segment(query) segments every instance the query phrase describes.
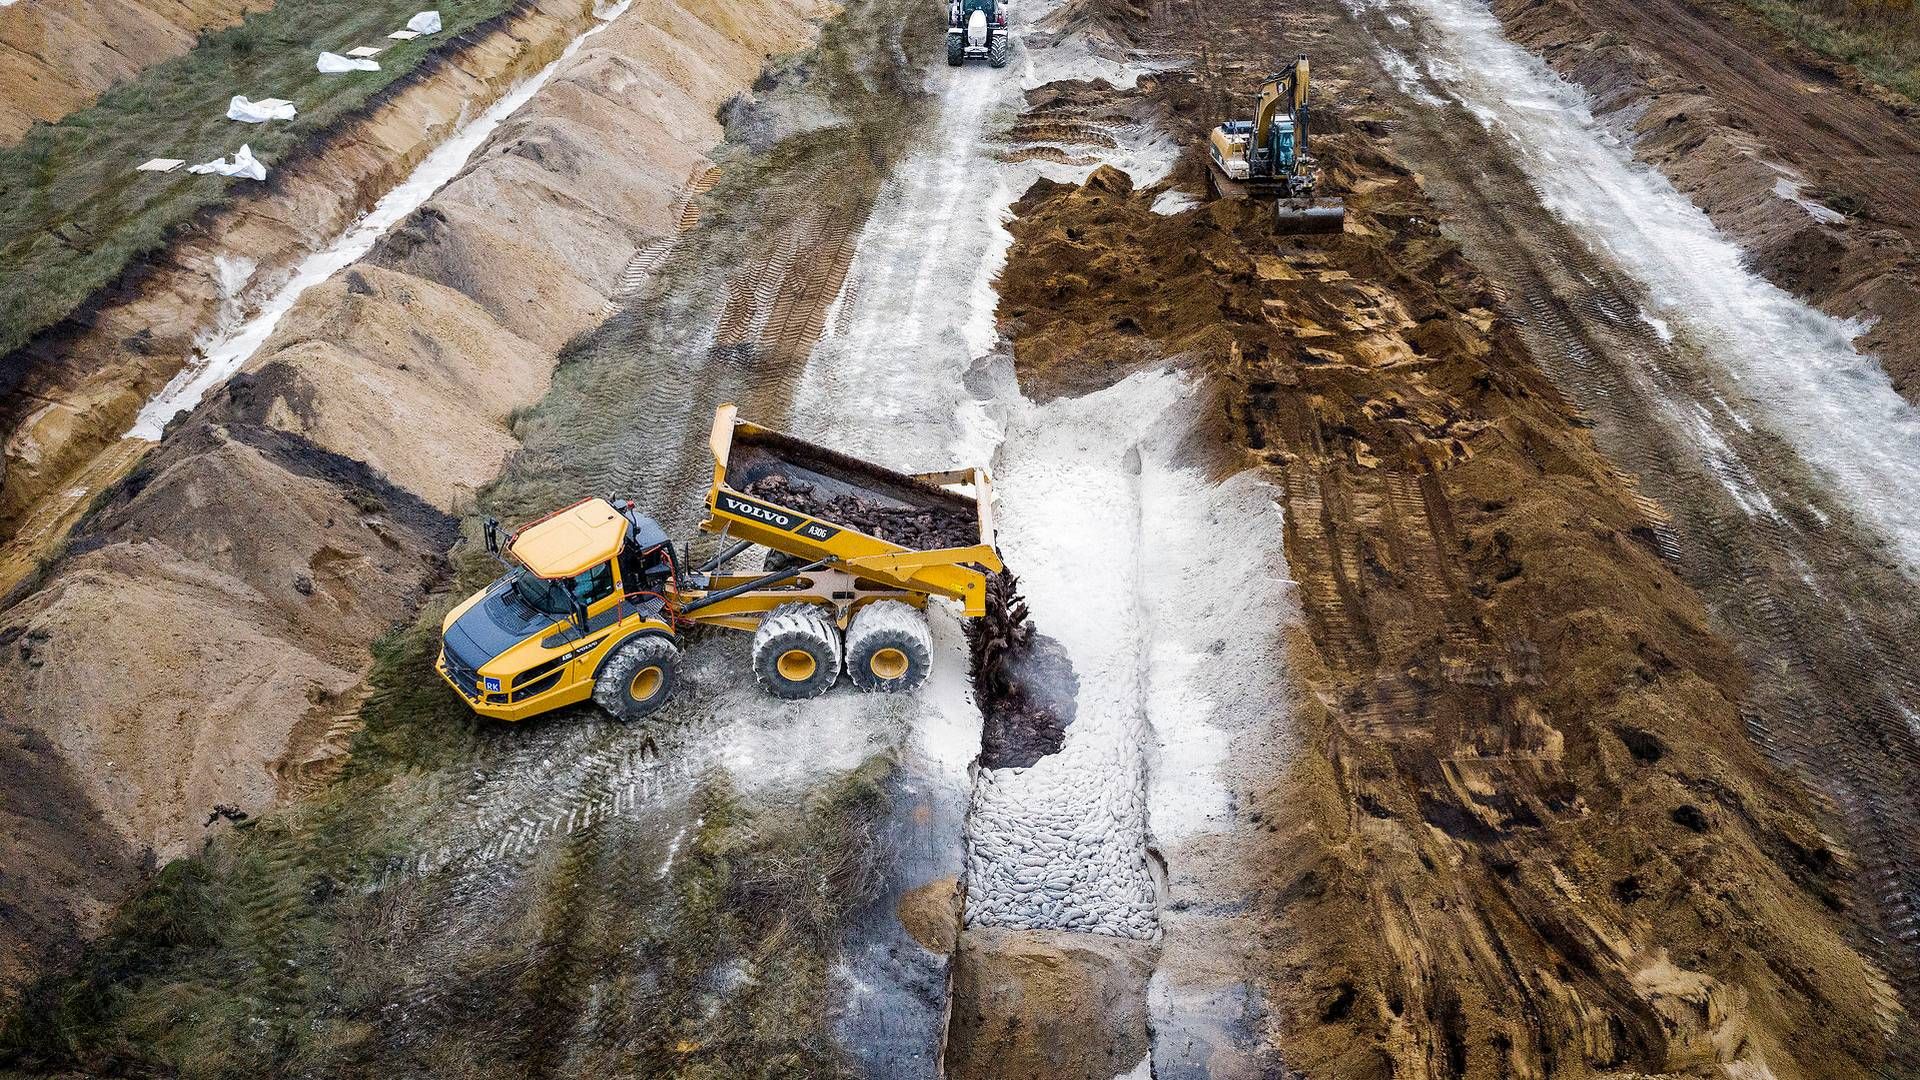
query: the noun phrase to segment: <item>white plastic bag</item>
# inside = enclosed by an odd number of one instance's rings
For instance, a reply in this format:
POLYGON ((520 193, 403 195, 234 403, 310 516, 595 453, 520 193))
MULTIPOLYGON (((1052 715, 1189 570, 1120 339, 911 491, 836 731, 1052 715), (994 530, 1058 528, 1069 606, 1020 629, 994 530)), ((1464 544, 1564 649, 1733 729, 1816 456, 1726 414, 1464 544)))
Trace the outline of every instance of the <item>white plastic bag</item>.
POLYGON ((266 171, 265 166, 253 156, 249 145, 244 145, 230 158, 222 158, 189 167, 188 171, 195 174, 216 174, 232 177, 245 177, 260 181, 265 179, 266 171))
POLYGON ((423 35, 429 35, 439 32, 442 28, 442 22, 438 11, 432 10, 421 12, 412 17, 407 24, 407 28, 423 35))
POLYGON ((226 115, 228 119, 249 123, 262 123, 272 120, 291 120, 297 115, 294 103, 281 99, 265 99, 255 102, 242 95, 236 95, 231 100, 226 115))
POLYGON ((337 73, 360 70, 365 71, 377 71, 381 69, 375 60, 362 58, 358 59, 345 57, 331 52, 322 52, 318 58, 316 68, 321 73, 337 73))

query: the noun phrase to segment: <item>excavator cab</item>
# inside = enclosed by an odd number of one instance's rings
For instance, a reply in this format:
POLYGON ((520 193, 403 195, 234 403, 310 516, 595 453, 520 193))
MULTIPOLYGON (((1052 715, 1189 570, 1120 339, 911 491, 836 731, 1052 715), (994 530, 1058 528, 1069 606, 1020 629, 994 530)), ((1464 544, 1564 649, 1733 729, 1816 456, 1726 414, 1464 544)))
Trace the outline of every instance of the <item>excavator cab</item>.
POLYGON ((1008 0, 949 0, 949 11, 947 37, 947 58, 950 66, 961 66, 969 58, 985 58, 993 69, 1003 67, 1011 56, 1012 48, 1008 25, 1008 0))

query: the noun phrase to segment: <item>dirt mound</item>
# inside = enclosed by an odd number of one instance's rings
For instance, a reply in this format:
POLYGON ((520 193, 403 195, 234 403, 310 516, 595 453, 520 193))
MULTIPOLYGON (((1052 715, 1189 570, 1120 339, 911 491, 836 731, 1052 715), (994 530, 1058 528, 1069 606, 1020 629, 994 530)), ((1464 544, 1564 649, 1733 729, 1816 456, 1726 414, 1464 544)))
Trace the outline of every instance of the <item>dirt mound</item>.
POLYGON ((0 8, 0 146, 15 143, 35 121, 51 122, 92 103, 109 87, 155 63, 189 51, 202 31, 238 24, 247 13, 272 7, 271 0, 33 0, 0 8))
MULTIPOLYGON (((1310 747, 1270 789, 1250 793, 1242 859, 1268 881, 1247 901, 1273 921, 1253 966, 1270 971, 1260 1040, 1311 1076, 1539 1076, 1564 1072, 1663 1073, 1713 1065, 1791 1075, 1861 1075, 1879 1055, 1888 988, 1847 939, 1848 871, 1795 786, 1765 765, 1744 734, 1742 668, 1699 600, 1658 559, 1641 505, 1495 311, 1496 297, 1444 236, 1417 179, 1388 156, 1377 125, 1350 122, 1374 106, 1334 63, 1322 69, 1328 136, 1317 148, 1334 190, 1349 197, 1349 229, 1339 237, 1276 236, 1266 207, 1219 201, 1174 217, 1150 212, 1155 195, 1104 169, 1080 186, 1040 182, 1019 201, 1000 308, 1029 395, 1105 384, 1152 357, 1184 356, 1226 393, 1222 430, 1283 492, 1287 551, 1308 623, 1290 652, 1290 676, 1307 692, 1290 719, 1310 747)), ((1198 190, 1201 136, 1221 95, 1253 83, 1281 43, 1258 31, 1210 60, 1209 80, 1172 72, 1147 91, 1191 140, 1173 181, 1198 190)), ((1211 14, 1241 27, 1266 27, 1257 7, 1229 2, 1211 14)), ((1309 21, 1324 30, 1345 24, 1330 4, 1309 21)))
MULTIPOLYGON (((643 159, 695 161, 721 137, 713 112, 759 72, 764 55, 807 38, 809 9, 750 0, 683 5, 636 0, 636 10, 592 42, 479 156, 370 261, 304 293, 245 371, 175 425, 132 475, 100 500, 64 555, 0 617, 0 691, 11 720, 43 736, 84 797, 71 816, 47 818, 76 851, 152 848, 164 858, 192 850, 217 804, 257 814, 319 760, 339 761, 371 662, 367 646, 414 613, 457 535, 445 509, 498 469, 513 447, 511 413, 541 396, 559 344, 600 318, 640 237, 673 233, 685 173, 667 180, 643 159), (527 134, 590 105, 594 117, 620 116, 593 142, 559 145, 527 134), (450 267, 430 255, 440 245, 478 260, 454 283, 408 275, 394 266, 450 267)), ((55 862, 8 866, 0 907, 32 916, 0 924, 8 975, 24 971, 41 952, 42 912, 76 912, 76 933, 94 931, 100 912, 88 898, 115 896, 130 878, 129 854, 71 877, 55 862)), ((48 406, 121 429, 145 395, 109 362, 92 372, 109 404, 48 406)), ((200 323, 161 303, 145 339, 109 318, 124 352, 157 355, 190 338, 200 323)), ((276 237, 297 229, 289 216, 256 222, 241 214, 208 241, 196 287, 208 290, 211 253, 263 229, 276 237)), ((429 100, 433 120, 460 116, 462 95, 448 82, 429 100)), ((35 838, 24 854, 54 860, 61 844, 35 838)), ((33 795, 0 788, 0 807, 31 806, 33 795)), ((343 149, 342 154, 379 156, 382 142, 343 149)), ((416 134, 422 115, 386 118, 416 134)), ((328 208, 357 194, 314 194, 328 208)))
POLYGON ((970 678, 983 719, 981 766, 987 768, 1024 768, 1060 750, 1077 708, 1078 678, 1063 647, 1053 638, 1038 633, 1019 594, 1017 577, 1004 571, 989 578, 986 614, 967 623, 966 632, 970 655, 970 678))
MULTIPOLYGON (((242 310, 265 301, 301 260, 343 230, 401 180, 475 108, 539 69, 592 17, 580 0, 541 0, 514 13, 495 34, 437 57, 434 72, 413 78, 371 114, 337 127, 276 167, 271 183, 235 197, 89 308, 0 360, 0 430, 5 431, 5 466, 0 491, 0 535, 11 535, 25 517, 73 486, 73 479, 131 426, 141 407, 242 310)), ((0 20, 25 6, 0 9, 0 20)))
POLYGON ((507 430, 512 409, 538 397, 547 383, 552 353, 503 329, 469 298, 444 286, 366 265, 312 289, 263 347, 251 375, 247 419, 300 434, 336 452, 355 456, 396 483, 442 508, 491 479, 517 442, 507 430))

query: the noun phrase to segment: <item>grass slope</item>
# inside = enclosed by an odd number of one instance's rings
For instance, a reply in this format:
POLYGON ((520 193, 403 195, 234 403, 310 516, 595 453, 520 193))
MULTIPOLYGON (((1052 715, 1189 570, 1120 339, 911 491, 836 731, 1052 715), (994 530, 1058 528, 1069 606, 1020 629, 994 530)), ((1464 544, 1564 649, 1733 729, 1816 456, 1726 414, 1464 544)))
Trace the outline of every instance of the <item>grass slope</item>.
POLYGON ((1853 65, 1866 77, 1916 103, 1920 103, 1920 14, 1911 0, 1741 0, 1746 6, 1762 15, 1778 29, 1825 56, 1853 65))
POLYGON ((131 263, 158 248, 197 212, 226 198, 230 186, 256 183, 213 176, 137 173, 133 168, 150 157, 177 157, 195 163, 231 153, 245 142, 270 168, 305 140, 333 125, 464 31, 511 8, 515 0, 437 0, 444 27, 440 34, 404 42, 386 39, 430 0, 284 0, 237 26, 205 34, 190 53, 151 67, 109 91, 94 105, 50 125, 37 123, 18 145, 0 150, 0 356, 12 351, 114 282, 131 263), (225 119, 228 99, 235 94, 292 99, 300 111, 294 121, 252 126, 225 119), (324 75, 314 69, 321 50, 343 51, 362 44, 382 46, 380 71, 324 75))

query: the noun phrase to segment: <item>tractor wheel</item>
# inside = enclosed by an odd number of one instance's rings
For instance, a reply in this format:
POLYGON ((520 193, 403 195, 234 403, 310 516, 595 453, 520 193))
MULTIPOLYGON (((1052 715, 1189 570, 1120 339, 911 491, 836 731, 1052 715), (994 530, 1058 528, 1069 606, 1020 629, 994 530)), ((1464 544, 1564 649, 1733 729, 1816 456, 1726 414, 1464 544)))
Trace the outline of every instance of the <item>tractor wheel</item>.
POLYGON ((1005 32, 1001 31, 993 35, 988 46, 987 59, 990 67, 998 69, 1004 67, 1011 57, 1012 51, 1011 39, 1005 32))
POLYGON ((841 666, 843 646, 840 633, 828 610, 815 604, 799 602, 780 605, 765 617, 755 632, 750 663, 757 679, 772 695, 787 699, 813 698, 825 693, 837 681, 841 666))
POLYGON ((931 667, 931 636, 925 616, 909 604, 898 601, 878 601, 862 608, 854 614, 846 635, 846 666, 852 682, 863 691, 893 693, 913 690, 926 680, 931 667))
POLYGON ((963 66, 965 58, 965 45, 963 35, 950 33, 947 37, 947 63, 951 66, 963 66))
POLYGON ((593 700, 617 721, 637 721, 655 711, 669 700, 676 685, 679 650, 670 639, 654 634, 646 634, 631 639, 616 647, 602 665, 595 682, 593 700))

